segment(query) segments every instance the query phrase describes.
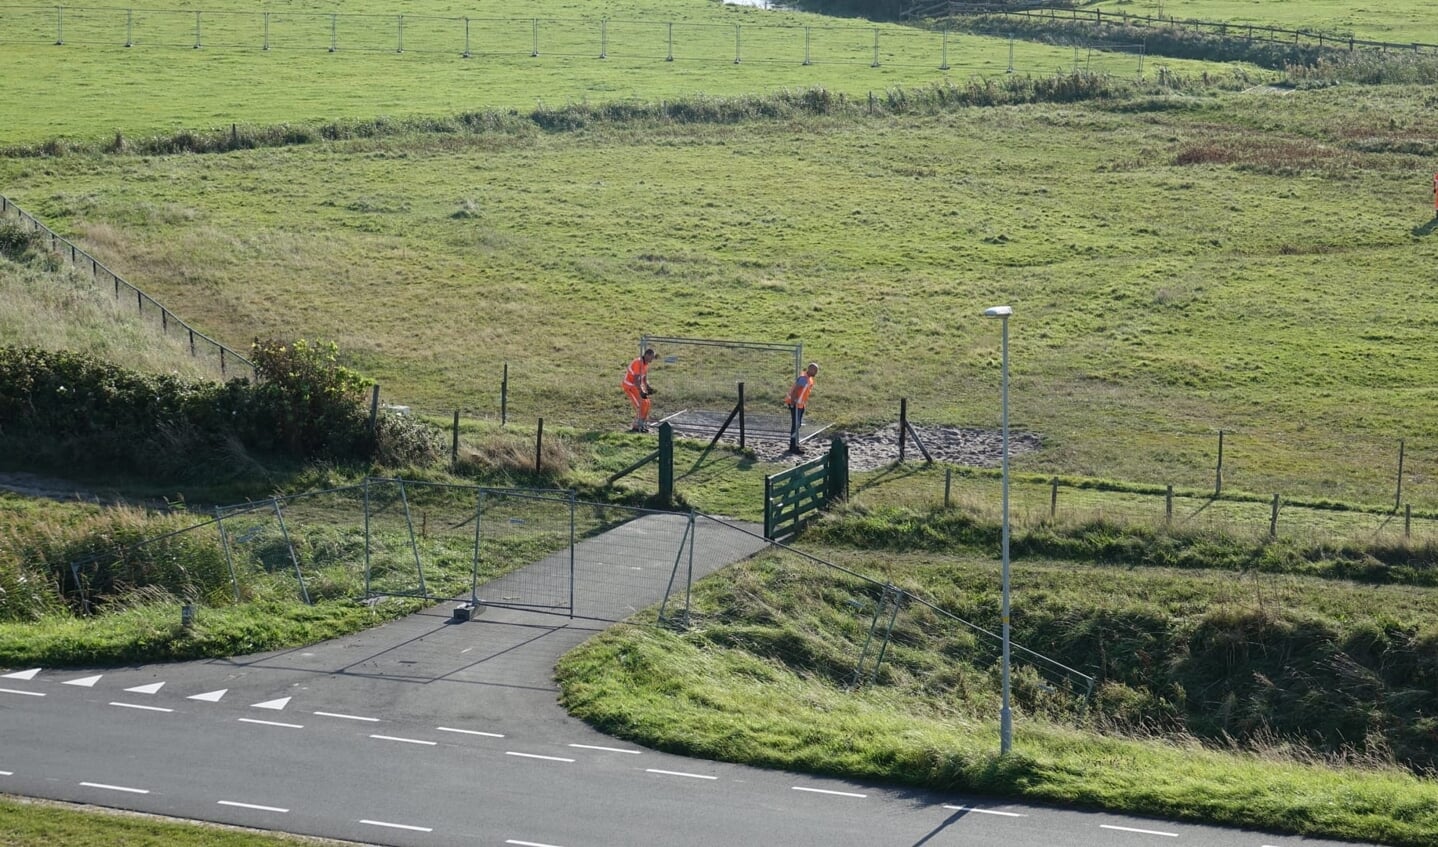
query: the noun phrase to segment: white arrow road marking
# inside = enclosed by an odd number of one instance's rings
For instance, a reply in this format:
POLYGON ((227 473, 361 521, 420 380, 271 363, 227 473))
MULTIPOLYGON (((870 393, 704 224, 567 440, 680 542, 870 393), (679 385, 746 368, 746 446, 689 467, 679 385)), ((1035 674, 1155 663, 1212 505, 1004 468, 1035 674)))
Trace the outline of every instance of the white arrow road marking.
POLYGON ((166 683, 162 681, 157 683, 148 684, 125 689, 125 691, 134 693, 151 694, 157 693, 166 683))
POLYGON ((101 789, 140 794, 149 794, 150 790, 115 785, 87 782, 80 782, 81 786, 89 787, 101 789))
POLYGON ((101 679, 103 675, 92 676, 66 681, 63 684, 84 687, 92 687, 101 679))
POLYGON ((31 680, 40 672, 41 668, 36 668, 29 670, 11 673, 0 676, 2 678, 18 679, 27 681, 31 680))
POLYGON ((231 801, 221 800, 216 802, 220 805, 253 810, 280 813, 287 813, 291 810, 285 808, 262 805, 231 801))
POLYGON ((433 832, 432 828, 386 822, 377 820, 361 819, 359 823, 382 827, 421 832, 433 832))
POLYGON ((283 710, 291 700, 291 697, 285 697, 274 700, 266 701, 261 703, 253 704, 252 708, 257 708, 275 710, 283 710))
POLYGON ((228 689, 219 690, 190 696, 187 699, 197 700, 209 702, 217 702, 226 694, 228 689))
POLYGON ((967 806, 949 805, 944 805, 943 808, 952 810, 1011 817, 1028 817, 1024 814, 994 810, 985 809, 967 806))
POLYGON ((1143 834, 1171 837, 1178 837, 1178 833, 1167 832, 1109 825, 1100 825, 1100 828, 1112 830, 1143 834))

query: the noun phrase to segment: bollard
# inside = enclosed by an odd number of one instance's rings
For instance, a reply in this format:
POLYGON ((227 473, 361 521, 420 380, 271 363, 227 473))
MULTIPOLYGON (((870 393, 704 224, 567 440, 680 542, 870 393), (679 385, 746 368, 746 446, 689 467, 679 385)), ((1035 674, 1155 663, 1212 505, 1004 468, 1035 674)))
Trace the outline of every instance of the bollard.
POLYGON ((182 627, 188 629, 193 627, 195 614, 194 605, 186 603, 181 606, 181 623, 182 627))

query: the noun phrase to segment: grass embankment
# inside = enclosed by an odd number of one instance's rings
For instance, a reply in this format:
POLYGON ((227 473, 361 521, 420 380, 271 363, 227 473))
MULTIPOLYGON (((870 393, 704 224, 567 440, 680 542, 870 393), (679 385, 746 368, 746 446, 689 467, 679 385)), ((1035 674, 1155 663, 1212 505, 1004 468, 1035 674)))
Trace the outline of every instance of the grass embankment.
POLYGON ((1278 2, 1255 3, 1248 0, 1105 0, 1088 7, 1101 9, 1105 14, 1164 17, 1177 20, 1193 19, 1242 25, 1274 26, 1330 35, 1349 35, 1362 39, 1408 43, 1417 42, 1438 43, 1438 30, 1428 4, 1422 0, 1396 0, 1378 8, 1366 3, 1349 0, 1312 0, 1302 3, 1278 2))
MULTIPOLYGON (((655 747, 706 757, 949 790, 957 789, 1287 832, 1409 845, 1427 844, 1438 825, 1438 787, 1395 766, 1388 728, 1411 719, 1365 711, 1354 697, 1360 687, 1391 685, 1392 703, 1418 704, 1433 684, 1434 618, 1429 590, 1356 588, 1297 577, 1234 579, 1232 574, 1096 567, 1030 559, 1014 569, 1015 642, 1064 659, 1101 678, 1088 711, 1063 691, 1073 679, 1047 673, 1016 652, 1014 756, 998 758, 996 645, 959 623, 915 602, 901 607, 883 663, 873 673, 874 651, 862 652, 876 614, 887 620, 891 607, 877 607, 881 586, 791 558, 766 556, 698 584, 691 628, 678 634, 653 627, 650 616, 602 635, 562 660, 560 678, 568 708, 605 731, 655 747), (1363 668, 1408 656, 1408 677, 1374 681, 1363 668), (1366 730, 1345 738, 1332 721, 1345 702, 1366 730), (862 654, 876 681, 848 690, 862 654), (1375 605, 1389 609, 1386 632, 1366 623, 1375 605), (1387 659, 1359 648, 1387 643, 1387 659), (1326 751, 1318 736, 1332 731, 1326 751)), ((885 578, 995 632, 998 602, 995 563, 986 557, 815 548, 841 566, 885 578)))
MULTIPOLYGON (((1426 378, 1438 365, 1425 338, 1430 305, 1408 295, 1438 260, 1431 233, 1431 169, 1408 146, 1438 134, 1422 88, 1303 91, 1284 96, 1221 94, 875 116, 848 111, 719 125, 602 119, 560 133, 522 127, 474 135, 423 135, 201 157, 82 156, 0 162, 8 190, 197 323, 248 341, 255 333, 335 337, 353 365, 381 380, 385 397, 427 408, 497 412, 502 369, 509 362, 509 418, 590 429, 624 420, 616 379, 641 333, 798 341, 827 367, 812 415, 849 424, 892 419, 903 395, 915 420, 990 426, 996 421, 998 332, 976 315, 991 302, 1012 303, 1013 426, 1042 434, 1046 448, 1017 462, 1019 470, 1199 487, 1211 479, 1216 430, 1226 430, 1226 484, 1235 489, 1361 502, 1390 487, 1398 439, 1407 439, 1406 498, 1422 509, 1438 505, 1438 475, 1427 470, 1438 444, 1426 378)), ((783 387, 749 385, 752 401, 777 403, 783 387)))

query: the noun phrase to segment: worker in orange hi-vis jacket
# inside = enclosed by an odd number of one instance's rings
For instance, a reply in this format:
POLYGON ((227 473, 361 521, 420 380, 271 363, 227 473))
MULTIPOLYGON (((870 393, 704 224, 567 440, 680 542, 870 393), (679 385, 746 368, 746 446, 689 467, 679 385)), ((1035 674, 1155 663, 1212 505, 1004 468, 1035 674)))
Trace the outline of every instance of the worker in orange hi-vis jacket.
POLYGON ((798 377, 786 396, 785 405, 789 407, 791 414, 790 452, 803 453, 799 443, 800 428, 810 393, 814 385, 819 367, 817 363, 811 362, 798 377))
POLYGON ((635 412, 635 417, 630 429, 631 432, 649 432, 648 419, 651 408, 650 396, 654 393, 648 382, 648 367, 656 356, 655 350, 651 348, 645 350, 643 354, 631 361, 622 382, 622 386, 635 412))

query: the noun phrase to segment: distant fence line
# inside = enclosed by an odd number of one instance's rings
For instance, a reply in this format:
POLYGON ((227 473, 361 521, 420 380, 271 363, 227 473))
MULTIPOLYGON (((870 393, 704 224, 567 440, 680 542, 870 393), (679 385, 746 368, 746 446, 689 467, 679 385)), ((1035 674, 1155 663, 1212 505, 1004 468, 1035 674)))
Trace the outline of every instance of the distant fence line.
POLYGON ((187 341, 190 355, 216 369, 222 379, 242 375, 246 369, 251 377, 256 377, 255 366, 251 361, 226 345, 197 330, 140 289, 126 281, 87 252, 49 228, 4 195, 0 195, 0 221, 13 218, 24 229, 42 234, 49 250, 82 272, 87 269, 97 286, 112 287, 116 300, 133 295, 138 314, 159 326, 161 333, 169 337, 173 331, 187 341))
MULTIPOLYGON (((479 56, 554 56, 609 59, 822 65, 850 65, 953 68, 957 36, 947 30, 878 26, 731 23, 595 18, 501 18, 392 14, 179 10, 50 6, 0 6, 0 43, 69 44, 235 49, 431 53, 468 58, 479 56)), ((1143 52, 1142 45, 1096 43, 1076 45, 1131 61, 1143 52)), ((1004 59, 995 51, 970 68, 990 68, 1004 59)), ((1010 45, 1008 70, 1014 70, 1010 45)), ((1135 72, 1143 73, 1141 57, 1135 72)))
POLYGON ((994 14, 1034 19, 1079 21, 1099 25, 1129 26, 1144 28, 1174 28, 1208 32, 1215 35, 1269 43, 1354 51, 1361 49, 1368 50, 1438 54, 1438 44, 1415 42, 1402 43, 1361 39, 1329 33, 1262 25, 1192 19, 1181 19, 1159 15, 1137 15, 1122 11, 1052 7, 1019 9, 978 6, 973 4, 951 3, 948 12, 955 15, 994 14))

